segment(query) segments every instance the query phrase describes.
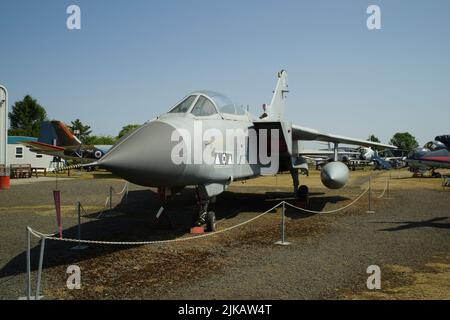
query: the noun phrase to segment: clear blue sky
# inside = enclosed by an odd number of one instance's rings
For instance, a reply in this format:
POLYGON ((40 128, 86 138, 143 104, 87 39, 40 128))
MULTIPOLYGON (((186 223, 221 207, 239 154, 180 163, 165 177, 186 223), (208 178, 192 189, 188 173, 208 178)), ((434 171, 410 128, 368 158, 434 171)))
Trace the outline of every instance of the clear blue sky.
POLYGON ((450 1, 382 1, 378 0, 328 1, 199 1, 101 1, 44 1, 0 0, 0 83, 8 87, 10 95, 10 104, 30 93, 46 108, 49 118, 69 122, 77 117, 92 126, 94 133, 116 135, 124 124, 141 123, 164 112, 190 90, 205 89, 220 91, 238 103, 250 104, 252 113, 260 114, 261 103, 269 102, 276 79, 276 72, 283 68, 288 70, 290 90, 286 116, 296 124, 363 139, 373 132, 385 143, 396 131, 410 131, 422 144, 440 134, 450 134, 450 1), (66 7, 74 3, 81 7, 82 30, 70 31, 66 28, 66 7), (371 3, 381 6, 382 30, 371 31, 366 28, 366 9, 371 3))

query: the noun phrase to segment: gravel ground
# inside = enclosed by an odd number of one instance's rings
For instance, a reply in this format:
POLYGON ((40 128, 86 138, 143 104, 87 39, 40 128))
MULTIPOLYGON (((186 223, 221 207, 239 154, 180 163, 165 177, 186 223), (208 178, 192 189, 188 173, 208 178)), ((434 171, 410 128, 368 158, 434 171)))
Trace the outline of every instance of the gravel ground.
MULTIPOLYGON (((111 298, 184 299, 301 299, 352 298, 351 294, 366 291, 366 268, 370 265, 379 265, 382 271, 382 283, 389 282, 391 286, 406 286, 412 277, 396 273, 394 278, 389 266, 400 265, 413 271, 437 257, 449 255, 450 249, 449 192, 438 189, 440 180, 434 182, 403 179, 392 183, 391 195, 393 199, 372 199, 376 213, 367 214, 367 197, 363 197, 356 205, 343 212, 332 214, 305 214, 291 209, 287 210, 286 235, 289 246, 273 245, 280 237, 280 209, 268 214, 240 228, 206 238, 161 245, 120 247, 116 246, 91 246, 83 251, 69 250, 75 244, 47 241, 43 285, 45 298, 106 299, 111 298), (78 264, 82 271, 82 290, 69 290, 64 286, 67 278, 66 269, 69 264, 78 264)), ((81 201, 85 210, 82 228, 83 238, 101 240, 158 240, 185 237, 194 210, 192 190, 187 190, 164 205, 165 210, 159 220, 154 216, 161 205, 151 190, 131 185, 127 201, 116 194, 113 198, 114 210, 99 217, 111 185, 118 192, 124 187, 124 181, 116 179, 72 179, 58 182, 62 197, 62 206, 65 237, 76 237, 75 201, 81 201)), ((56 183, 49 181, 29 184, 13 185, 10 191, 0 192, 0 292, 0 298, 15 299, 23 294, 25 261, 25 226, 30 225, 43 232, 54 232, 55 226, 52 192, 56 183)), ((289 200, 291 187, 283 184, 271 185, 262 178, 254 185, 235 185, 219 198, 215 206, 219 221, 219 230, 247 220, 266 210, 283 199, 289 200)), ((311 208, 315 210, 330 210, 346 205, 361 192, 361 184, 368 173, 361 173, 349 186, 338 192, 327 190, 315 184, 311 191, 311 208)), ((34 239, 32 254, 35 272, 39 247, 34 239)), ((375 193, 380 194, 384 179, 378 176, 375 193)))

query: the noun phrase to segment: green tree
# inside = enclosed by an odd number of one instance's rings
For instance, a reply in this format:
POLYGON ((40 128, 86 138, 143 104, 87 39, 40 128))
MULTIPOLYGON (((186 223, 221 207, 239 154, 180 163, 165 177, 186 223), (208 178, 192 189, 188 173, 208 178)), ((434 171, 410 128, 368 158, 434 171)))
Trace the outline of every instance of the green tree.
POLYGON ((137 124, 128 124, 130 125, 123 126, 117 137, 119 139, 127 134, 141 126, 137 124))
POLYGON ((18 135, 27 136, 38 137, 40 128, 42 121, 46 120, 47 116, 45 109, 38 103, 36 99, 33 99, 30 95, 26 95, 23 100, 15 102, 12 107, 12 111, 8 115, 10 122, 10 126, 9 135, 18 135))
POLYGON ((419 145, 415 137, 413 136, 408 132, 403 132, 405 133, 398 132, 391 138, 390 143, 391 144, 398 147, 398 148, 403 150, 410 151, 418 147, 419 145))
POLYGON ((381 142, 378 137, 377 137, 373 134, 372 134, 368 137, 367 141, 375 142, 376 143, 381 143, 381 142))
POLYGON ((70 126, 68 126, 69 130, 78 137, 79 137, 82 143, 85 144, 89 144, 89 139, 92 132, 91 128, 89 125, 85 125, 78 119, 74 120, 76 121, 72 121, 70 126), (79 131, 76 134, 75 131, 79 131))
MULTIPOLYGON (((369 141, 377 143, 381 143, 381 142, 378 137, 377 138, 374 134, 370 134, 367 140, 368 141, 369 141)), ((383 149, 379 147, 372 147, 372 149, 380 151, 383 149)))
POLYGON ((116 138, 111 136, 105 135, 107 136, 97 136, 93 135, 95 136, 89 136, 89 138, 87 140, 87 144, 90 145, 112 145, 116 142, 116 138))

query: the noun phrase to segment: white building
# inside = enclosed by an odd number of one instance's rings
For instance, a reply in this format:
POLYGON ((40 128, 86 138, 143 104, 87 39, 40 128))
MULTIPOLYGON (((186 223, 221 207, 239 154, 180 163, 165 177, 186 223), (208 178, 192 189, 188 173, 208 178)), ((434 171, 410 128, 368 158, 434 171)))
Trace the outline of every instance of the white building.
POLYGON ((8 143, 7 150, 8 154, 7 156, 9 165, 20 164, 30 164, 32 168, 45 168, 49 171, 53 170, 54 166, 52 162, 53 162, 53 156, 46 155, 40 154, 30 151, 28 147, 20 144, 19 141, 37 141, 37 138, 32 137, 16 136, 8 136, 8 143))

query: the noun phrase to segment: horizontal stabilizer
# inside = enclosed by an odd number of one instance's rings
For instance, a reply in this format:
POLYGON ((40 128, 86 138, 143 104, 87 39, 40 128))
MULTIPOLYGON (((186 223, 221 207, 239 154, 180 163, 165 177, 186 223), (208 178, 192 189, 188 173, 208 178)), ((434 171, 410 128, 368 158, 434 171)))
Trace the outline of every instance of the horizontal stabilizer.
POLYGON ((60 147, 44 143, 36 141, 19 141, 20 143, 21 144, 27 147, 34 151, 34 150, 38 152, 41 151, 53 151, 57 152, 66 150, 62 147, 60 147))

